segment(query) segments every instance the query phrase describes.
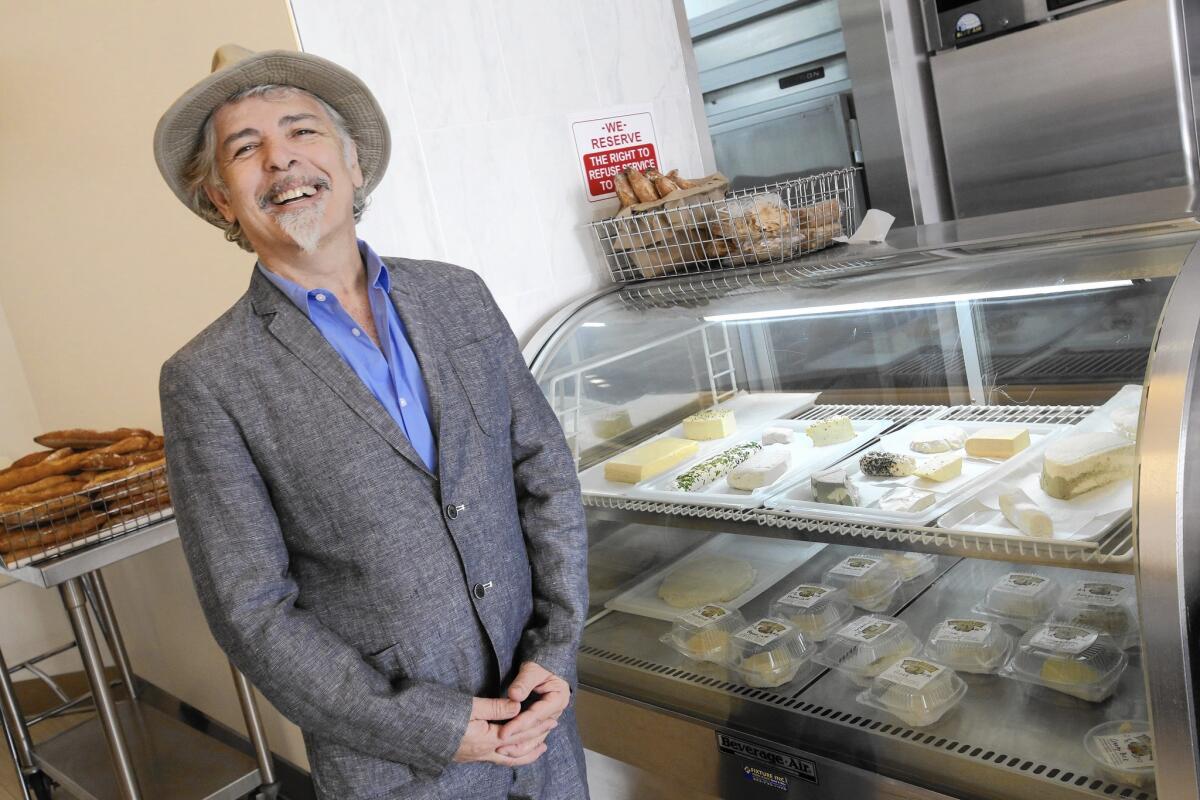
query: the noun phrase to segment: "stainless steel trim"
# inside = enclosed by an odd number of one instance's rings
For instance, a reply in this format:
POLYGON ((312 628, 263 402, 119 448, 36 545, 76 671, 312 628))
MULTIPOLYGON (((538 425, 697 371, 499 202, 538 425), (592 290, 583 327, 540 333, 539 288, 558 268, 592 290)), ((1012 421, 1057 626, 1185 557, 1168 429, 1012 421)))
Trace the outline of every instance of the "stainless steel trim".
POLYGON ((1175 75, 1177 112, 1181 128, 1181 140, 1189 186, 1196 186, 1200 180, 1200 133, 1195 113, 1197 98, 1200 94, 1200 7, 1196 3, 1183 0, 1170 0, 1169 14, 1172 37, 1172 62, 1175 75))
MULTIPOLYGON (((34 767, 32 743, 26 721, 19 707, 8 667, 1 651, 0 653, 0 711, 3 715, 5 735, 14 764, 18 769, 18 773, 22 774, 34 767)), ((26 800, 28 800, 28 792, 24 785, 24 780, 20 780, 26 800)))
POLYGON ((132 763, 131 754, 118 720, 115 706, 104 671, 104 666, 87 611, 81 578, 75 576, 59 586, 63 603, 75 633, 82 662, 95 699, 98 716, 104 732, 111 758, 119 795, 124 800, 141 800, 142 794, 132 763))
POLYGON ((1145 669, 1156 752, 1158 791, 1163 798, 1200 797, 1200 750, 1197 737, 1195 671, 1197 661, 1194 617, 1200 605, 1200 429, 1200 384, 1197 380, 1200 325, 1200 246, 1192 249, 1167 299, 1149 363, 1138 445, 1139 476, 1136 482, 1135 509, 1137 551, 1139 566, 1139 603, 1145 647, 1145 669))
POLYGON ((254 748, 262 783, 267 785, 274 784, 277 780, 274 767, 273 755, 270 751, 260 712, 249 681, 231 662, 230 667, 239 701, 247 728, 248 735, 254 748))
POLYGON ((84 578, 91 586, 97 617, 102 623, 102 627, 110 650, 122 676, 129 698, 137 699, 138 693, 136 681, 128 654, 103 576, 99 569, 86 574, 84 578))
POLYGON ((57 586, 66 581, 158 546, 178 537, 177 522, 172 518, 145 528, 131 532, 45 562, 0 572, 27 583, 45 588, 57 586))

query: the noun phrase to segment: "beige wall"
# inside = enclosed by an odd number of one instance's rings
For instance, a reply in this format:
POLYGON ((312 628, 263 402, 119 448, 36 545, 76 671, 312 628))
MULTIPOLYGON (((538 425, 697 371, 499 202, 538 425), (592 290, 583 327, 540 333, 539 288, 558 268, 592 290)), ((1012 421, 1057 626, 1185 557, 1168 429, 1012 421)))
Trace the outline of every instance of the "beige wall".
MULTIPOLYGON (((160 428, 156 383, 160 363, 243 293, 253 261, 180 206, 158 175, 150 148, 155 121, 180 91, 206 73, 214 46, 231 40, 253 49, 297 46, 285 0, 90 3, 78 0, 37 3, 0 0, 0 94, 5 100, 0 136, 0 223, 5 250, 0 277, 0 455, 19 455, 37 428, 134 425, 160 428)), ((457 260, 485 275, 523 339, 547 313, 599 283, 590 244, 578 226, 587 216, 565 119, 569 111, 637 102, 651 102, 658 115, 663 156, 686 173, 703 171, 706 130, 687 76, 672 0, 575 0, 559 3, 542 0, 391 4, 378 0, 356 0, 344 4, 300 2, 314 50, 360 70, 379 93, 399 138, 389 180, 374 199, 364 231, 387 253, 457 260), (459 103, 460 120, 429 115, 450 85, 492 87, 498 61, 514 60, 496 90, 508 100, 495 119, 459 103), (516 152, 505 173, 528 202, 516 207, 492 177, 497 158, 516 152), (478 202, 447 176, 467 168, 490 202, 478 202), (428 30, 474 54, 465 59, 416 35, 428 30), (567 42, 537 59, 546 41, 567 42), (519 123, 529 138, 514 137, 510 123, 519 123), (403 46, 406 63, 391 63, 403 46)), ((225 660, 206 629, 177 541, 105 570, 136 672, 236 729, 242 727, 225 660)), ((61 642, 64 625, 54 593, 17 586, 0 591, 0 609, 23 620, 19 628, 0 624, 0 640, 30 653, 61 642)), ((264 705, 273 750, 306 766, 298 730, 264 705)))

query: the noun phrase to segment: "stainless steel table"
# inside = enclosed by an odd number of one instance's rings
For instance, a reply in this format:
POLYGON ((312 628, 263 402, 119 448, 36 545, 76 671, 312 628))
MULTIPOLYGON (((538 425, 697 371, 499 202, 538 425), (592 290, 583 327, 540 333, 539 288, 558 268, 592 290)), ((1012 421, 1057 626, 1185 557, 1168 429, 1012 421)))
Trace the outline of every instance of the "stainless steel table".
POLYGON ((100 569, 176 538, 178 533, 174 519, 167 520, 40 563, 9 570, 0 567, 0 574, 45 588, 58 587, 75 635, 75 642, 9 668, 0 649, 0 701, 7 744, 19 772, 25 800, 51 798, 47 775, 81 800, 233 800, 254 792, 254 798, 273 800, 280 791, 258 708, 248 680, 231 665, 234 682, 256 758, 250 757, 186 725, 139 700, 137 684, 100 569), (78 648, 91 692, 72 699, 35 664, 72 647, 78 648), (63 702, 57 707, 34 717, 25 717, 18 704, 10 674, 26 669, 45 681, 63 702), (96 717, 35 747, 29 733, 30 725, 79 708, 90 700, 95 705, 96 717), (89 612, 90 608, 120 674, 120 680, 109 683, 89 612), (123 683, 128 699, 115 701, 112 688, 123 683))

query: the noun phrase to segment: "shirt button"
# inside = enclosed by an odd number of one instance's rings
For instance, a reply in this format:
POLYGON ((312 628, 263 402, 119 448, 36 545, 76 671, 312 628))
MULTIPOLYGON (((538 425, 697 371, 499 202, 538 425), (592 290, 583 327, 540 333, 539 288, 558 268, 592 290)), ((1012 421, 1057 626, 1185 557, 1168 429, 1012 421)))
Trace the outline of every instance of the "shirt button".
POLYGON ((407 405, 407 400, 403 398, 400 398, 399 403, 399 404, 401 408, 405 408, 407 405))
POLYGON ((318 293, 315 297, 317 301, 322 302, 326 301, 326 295, 322 293, 318 293))
POLYGON ((352 328, 352 334, 356 337, 362 336, 361 335, 361 331, 357 328, 352 328))
POLYGON ((476 583, 473 588, 473 592, 476 598, 481 599, 485 598, 486 590, 485 586, 481 583, 476 583))

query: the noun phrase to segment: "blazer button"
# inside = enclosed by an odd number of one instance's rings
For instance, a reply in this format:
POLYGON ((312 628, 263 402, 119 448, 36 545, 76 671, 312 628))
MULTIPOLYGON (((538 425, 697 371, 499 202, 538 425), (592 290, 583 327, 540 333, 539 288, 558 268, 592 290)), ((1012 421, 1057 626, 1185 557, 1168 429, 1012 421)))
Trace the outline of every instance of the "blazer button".
POLYGON ((459 513, 465 509, 465 505, 446 504, 444 511, 445 515, 448 519, 453 520, 457 519, 459 513))
POLYGON ((486 590, 484 584, 480 583, 476 583, 473 588, 473 592, 476 598, 481 599, 485 598, 486 590))

